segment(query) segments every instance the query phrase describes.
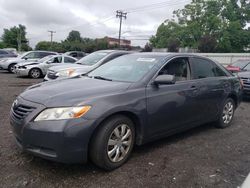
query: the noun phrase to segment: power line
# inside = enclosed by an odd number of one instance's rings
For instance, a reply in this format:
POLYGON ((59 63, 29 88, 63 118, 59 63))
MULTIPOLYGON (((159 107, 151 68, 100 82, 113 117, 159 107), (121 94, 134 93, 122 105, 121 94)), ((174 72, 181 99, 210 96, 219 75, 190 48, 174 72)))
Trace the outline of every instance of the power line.
POLYGON ((120 48, 121 38, 121 34, 122 22, 123 18, 126 19, 127 17, 127 13, 122 11, 116 11, 116 17, 120 19, 119 34, 119 46, 120 48))
POLYGON ((149 11, 161 8, 164 8, 169 6, 173 6, 183 4, 190 2, 190 0, 181 0, 179 1, 171 2, 169 1, 158 3, 151 4, 139 7, 128 9, 125 10, 129 13, 131 13, 138 12, 149 11))

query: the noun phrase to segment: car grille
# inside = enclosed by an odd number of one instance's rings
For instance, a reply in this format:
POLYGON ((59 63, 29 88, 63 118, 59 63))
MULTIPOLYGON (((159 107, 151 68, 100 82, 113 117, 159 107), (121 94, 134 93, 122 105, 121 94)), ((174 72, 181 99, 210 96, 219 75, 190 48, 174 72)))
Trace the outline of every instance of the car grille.
POLYGON ((48 71, 47 76, 49 79, 55 79, 59 76, 56 76, 56 72, 52 71, 48 71))
POLYGON ((241 80, 242 78, 243 84, 244 89, 249 89, 250 91, 250 78, 246 78, 242 77, 241 80))
POLYGON ((33 107, 28 106, 20 104, 19 104, 15 106, 14 104, 11 110, 11 113, 12 117, 13 117, 18 120, 22 120, 30 114, 35 108, 33 107))

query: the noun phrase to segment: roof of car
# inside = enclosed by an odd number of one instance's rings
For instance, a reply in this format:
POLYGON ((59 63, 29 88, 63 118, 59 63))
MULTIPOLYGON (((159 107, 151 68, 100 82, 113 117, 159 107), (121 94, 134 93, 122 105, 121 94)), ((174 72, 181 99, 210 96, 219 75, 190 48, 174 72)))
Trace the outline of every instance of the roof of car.
POLYGON ((192 53, 181 53, 165 52, 143 52, 137 53, 139 52, 135 53, 134 54, 134 55, 149 56, 167 57, 181 56, 194 57, 199 57, 208 59, 206 57, 197 55, 192 53))
POLYGON ((32 51, 28 51, 31 52, 45 52, 57 54, 59 53, 51 51, 38 50, 34 50, 32 51))
POLYGON ((95 51, 97 52, 110 53, 133 53, 131 51, 119 50, 98 50, 100 51, 95 51))

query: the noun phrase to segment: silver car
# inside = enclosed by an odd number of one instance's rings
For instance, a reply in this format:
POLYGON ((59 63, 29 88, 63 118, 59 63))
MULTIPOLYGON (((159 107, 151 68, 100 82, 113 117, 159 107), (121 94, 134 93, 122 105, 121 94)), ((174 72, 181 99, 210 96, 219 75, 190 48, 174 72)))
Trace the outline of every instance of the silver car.
POLYGON ((30 51, 23 54, 16 58, 8 58, 1 61, 0 62, 0 69, 8 70, 9 72, 13 73, 14 71, 14 66, 19 63, 25 62, 36 61, 46 56, 51 55, 55 55, 59 54, 55 52, 43 51, 30 51))
POLYGON ((47 74, 44 79, 44 81, 48 81, 58 79, 63 79, 71 77, 73 77, 85 74, 108 62, 109 61, 121 56, 124 55, 131 53, 131 52, 119 50, 101 50, 92 53, 84 57, 72 65, 63 65, 55 67, 50 68, 47 73, 47 74))
POLYGON ((77 59, 70 56, 64 55, 54 55, 50 56, 47 56, 37 61, 33 62, 26 62, 17 64, 14 68, 14 72, 19 76, 28 76, 32 78, 39 78, 46 75, 48 68, 53 67, 51 66, 56 66, 64 64, 71 64, 76 62, 77 60, 77 59))

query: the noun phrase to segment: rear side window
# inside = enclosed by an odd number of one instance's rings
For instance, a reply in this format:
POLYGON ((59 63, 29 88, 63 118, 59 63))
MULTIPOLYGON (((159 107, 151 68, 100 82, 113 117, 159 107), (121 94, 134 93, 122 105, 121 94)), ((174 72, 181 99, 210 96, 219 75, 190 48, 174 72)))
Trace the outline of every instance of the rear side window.
POLYGON ((76 60, 72 58, 66 57, 64 57, 64 63, 75 63, 76 60))
POLYGON ((73 52, 69 54, 71 55, 70 56, 74 57, 78 57, 78 56, 77 52, 73 52))
POLYGON ((214 68, 214 64, 211 62, 207 60, 199 58, 191 58, 192 66, 192 75, 193 79, 199 79, 212 77, 216 77, 215 71, 214 68))
POLYGON ((54 53, 46 52, 38 52, 36 56, 38 57, 36 58, 41 58, 45 57, 49 55, 56 55, 54 53))
POLYGON ((78 53, 78 57, 84 57, 85 56, 84 53, 80 52, 78 53))
POLYGON ((4 55, 9 53, 8 52, 1 50, 0 51, 0 55, 4 55))

